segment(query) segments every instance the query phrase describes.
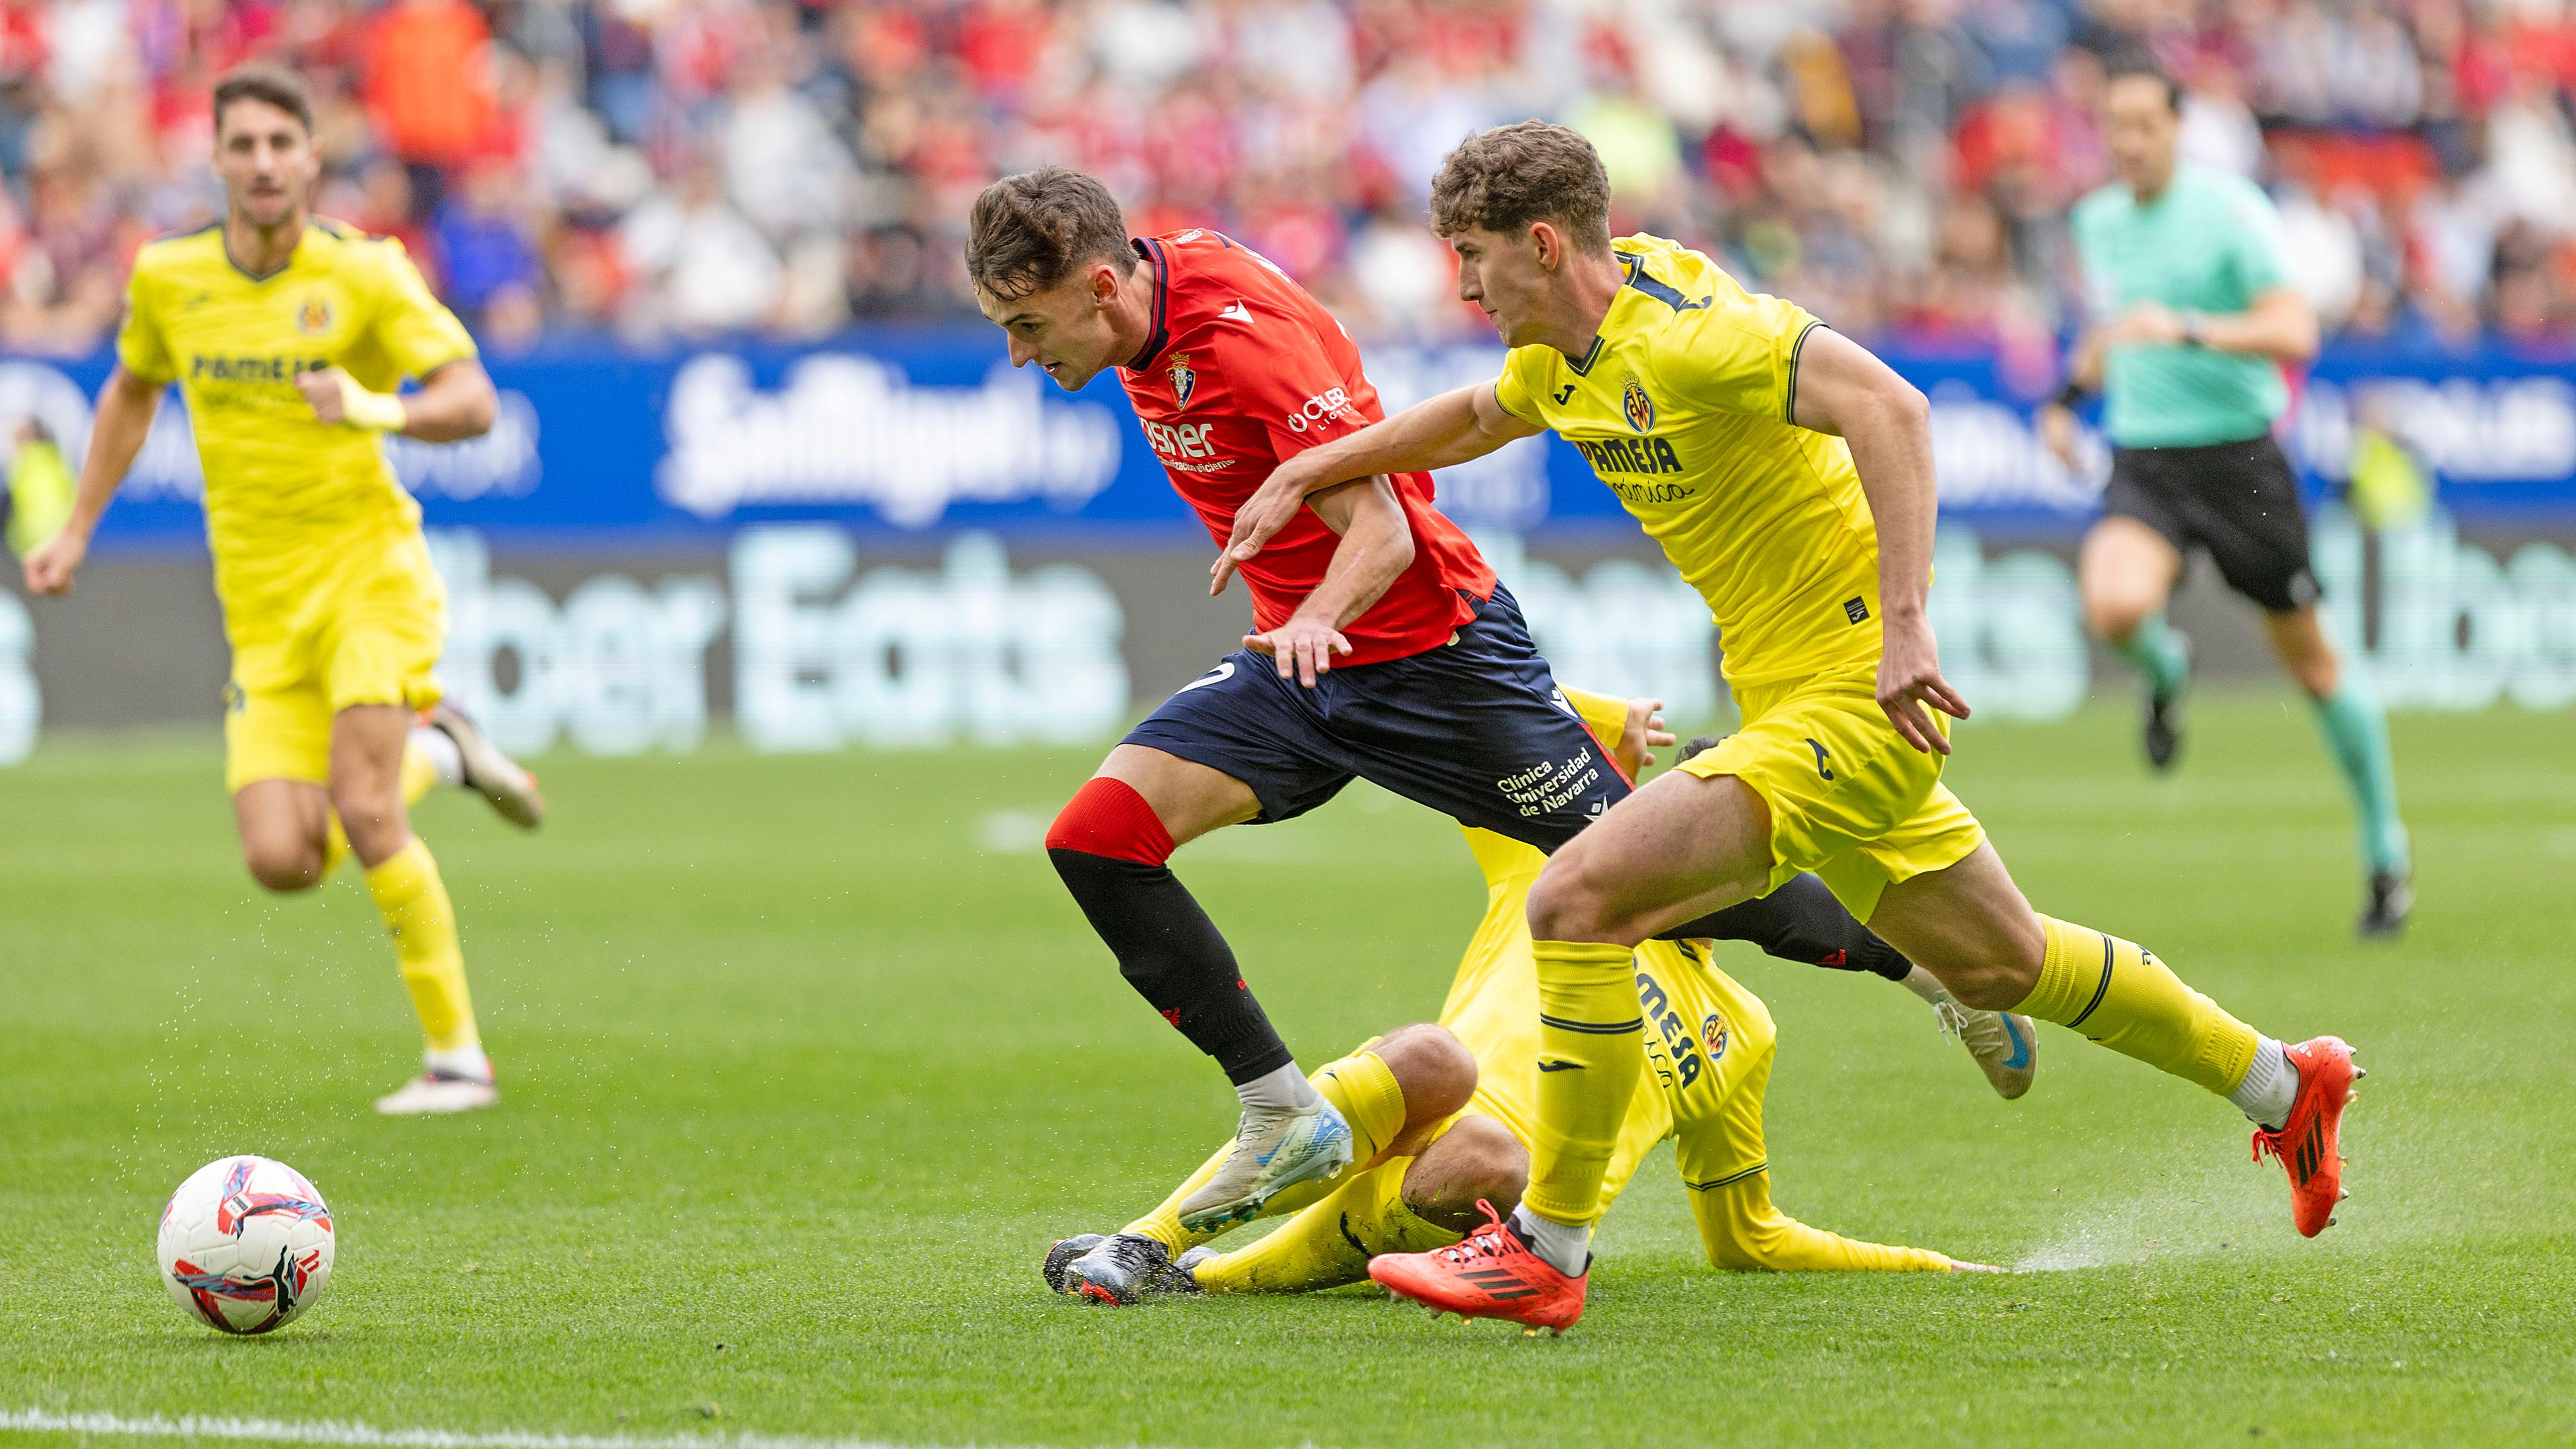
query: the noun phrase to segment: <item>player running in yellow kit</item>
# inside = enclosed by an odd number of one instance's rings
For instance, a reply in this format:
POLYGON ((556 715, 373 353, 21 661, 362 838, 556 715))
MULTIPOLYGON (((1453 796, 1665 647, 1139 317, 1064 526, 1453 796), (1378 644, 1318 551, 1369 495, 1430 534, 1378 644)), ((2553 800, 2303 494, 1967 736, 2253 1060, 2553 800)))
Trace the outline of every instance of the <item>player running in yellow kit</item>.
POLYGON ((389 929, 426 1039, 424 1074, 376 1104, 390 1114, 465 1110, 498 1100, 466 987, 457 921, 434 859, 409 826, 407 807, 438 780, 474 787, 515 823, 532 827, 543 813, 533 780, 441 701, 433 669, 444 643, 444 590, 430 563, 415 504, 394 479, 379 437, 388 431, 435 443, 477 436, 491 425, 497 399, 464 326, 432 297, 400 246, 309 215, 319 163, 308 97, 291 74, 257 66, 232 73, 214 90, 215 167, 227 190, 223 224, 151 243, 137 257, 116 369, 102 389, 71 521, 24 561, 31 591, 65 592, 169 385, 184 389, 204 473, 208 536, 234 664, 226 698, 226 779, 249 872, 272 891, 310 889, 353 850, 389 929))
MULTIPOLYGON (((1089 1233, 1057 1243, 1044 1266, 1049 1288, 1116 1305, 1167 1292, 1306 1292, 1362 1280, 1373 1254, 1433 1251, 1453 1244, 1488 1211, 1509 1211, 1524 1189, 1536 1127, 1537 977, 1526 918, 1527 893, 1547 861, 1541 851, 1487 831, 1461 827, 1486 879, 1489 901, 1436 1022, 1393 1030, 1318 1070, 1312 1081, 1353 1126, 1356 1170, 1274 1196, 1259 1216, 1297 1215, 1255 1244, 1224 1254, 1207 1245, 1232 1224, 1194 1233, 1180 1226, 1179 1205, 1226 1157, 1224 1147, 1154 1210, 1111 1237, 1089 1233)), ((1713 965, 1710 942, 1646 941, 1637 951, 1633 999, 1652 1028, 1644 1035, 1646 1079, 1633 1096, 1600 1190, 1604 1211, 1660 1142, 1671 1140, 1711 1267, 1739 1270, 1956 1270, 1981 1268, 1921 1249, 1856 1241, 1791 1219, 1772 1205, 1761 1108, 1774 1054, 1775 1029, 1764 1003, 1713 965)), ((1650 760, 1646 746, 1672 743, 1646 704, 1563 690, 1630 775, 1650 760)))
POLYGON ((1513 1218, 1442 1254, 1383 1257, 1371 1276, 1436 1306, 1561 1328, 1581 1315, 1591 1224, 1644 1052, 1632 981, 1633 948, 1659 931, 1813 870, 1861 920, 1974 1008, 2011 1011, 2073 1027, 2095 1041, 2228 1097, 2258 1124, 2255 1145, 2287 1166, 2299 1232, 2322 1232, 2341 1196, 2337 1125, 2357 1068, 2337 1037, 2286 1047, 2225 1013, 2138 945, 2033 912, 1973 817, 1939 780, 1949 745, 1941 714, 1964 719, 1969 707, 1942 678, 1926 608, 1935 507, 1928 403, 1882 361, 1785 300, 1749 293, 1703 255, 1650 235, 1610 240, 1608 182, 1592 146, 1571 129, 1532 121, 1475 135, 1450 154, 1433 186, 1432 218, 1459 258, 1461 295, 1484 308, 1511 349, 1501 378, 1441 396, 1288 460, 1242 508, 1216 574, 1252 556, 1308 492, 1357 476, 1452 466, 1549 429, 1576 445, 1711 607, 1744 723, 1737 735, 1624 800, 1553 857, 1530 894, 1541 1025, 1532 1182, 1513 1218))

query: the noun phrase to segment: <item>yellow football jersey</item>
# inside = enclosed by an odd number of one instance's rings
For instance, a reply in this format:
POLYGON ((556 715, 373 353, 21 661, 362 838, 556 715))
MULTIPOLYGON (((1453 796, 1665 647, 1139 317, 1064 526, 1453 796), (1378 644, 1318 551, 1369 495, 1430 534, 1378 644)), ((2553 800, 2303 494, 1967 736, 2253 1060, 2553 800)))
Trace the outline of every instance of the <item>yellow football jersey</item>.
POLYGON ((219 594, 232 618, 301 592, 310 579, 377 539, 417 532, 420 510, 396 480, 376 433, 357 426, 319 422, 293 379, 300 372, 336 364, 370 390, 385 392, 477 351, 463 325, 432 296, 398 241, 369 237, 332 220, 314 220, 283 269, 255 279, 232 264, 221 226, 155 241, 139 252, 129 286, 129 309, 117 346, 122 368, 145 381, 177 382, 186 400, 205 478, 204 504, 219 594))
POLYGON ((1722 637, 1725 674, 1732 685, 1763 684, 1875 664, 1880 651, 1877 542, 1871 513, 1844 440, 1791 424, 1799 350, 1819 321, 1791 301, 1749 292, 1704 255, 1662 238, 1635 234, 1612 244, 1628 275, 1587 355, 1575 359, 1545 345, 1512 349, 1497 385, 1498 402, 1510 414, 1558 433, 1577 448, 1708 604, 1722 637))

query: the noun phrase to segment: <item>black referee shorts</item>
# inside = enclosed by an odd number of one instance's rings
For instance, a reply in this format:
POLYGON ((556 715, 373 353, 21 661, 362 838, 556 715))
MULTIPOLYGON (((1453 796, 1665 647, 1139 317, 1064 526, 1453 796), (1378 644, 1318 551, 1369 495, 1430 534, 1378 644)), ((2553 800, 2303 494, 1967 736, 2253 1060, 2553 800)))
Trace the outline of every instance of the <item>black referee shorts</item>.
POLYGON ((2105 514, 2135 518, 2163 536, 2188 560, 2195 549, 2206 549, 2228 586, 2270 613, 2290 613, 2314 604, 2322 592, 2312 572, 2308 532, 2295 475, 2269 434, 2251 440, 2195 447, 2115 448, 2104 502, 2105 514))

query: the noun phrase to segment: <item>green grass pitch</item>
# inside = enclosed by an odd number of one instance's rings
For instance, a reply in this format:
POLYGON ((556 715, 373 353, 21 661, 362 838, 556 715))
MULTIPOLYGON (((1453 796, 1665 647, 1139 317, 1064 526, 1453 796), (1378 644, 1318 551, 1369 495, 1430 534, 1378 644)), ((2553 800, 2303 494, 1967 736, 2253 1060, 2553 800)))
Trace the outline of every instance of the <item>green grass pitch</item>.
MULTIPOLYGON (((2421 1443, 2576 1439, 2576 1134, 2566 1040, 2575 1012, 2576 755, 2565 719, 2512 713, 2395 722, 2423 904, 2403 943, 2355 945, 2356 871, 2346 810, 2304 706, 2266 692, 2204 699, 2181 775, 2146 777, 2125 708, 2049 728, 1974 727, 1951 773, 2041 908, 2140 939, 2232 1009, 2279 1035, 2346 1034, 2374 1072, 2346 1128, 2354 1200, 2322 1240, 2294 1236, 2278 1168, 2246 1161, 2246 1127, 2225 1104, 2046 1026, 2034 1094, 2001 1104, 1913 998, 1882 983, 1725 954, 1782 1027, 1769 1116, 1777 1199, 1811 1223, 2037 1270, 2006 1277, 1750 1277, 1706 1271, 1668 1159, 1645 1173, 1606 1225, 1590 1316, 1562 1341, 1440 1321, 1358 1289, 1301 1300, 1190 1299, 1116 1312, 1044 1295, 1034 1270, 1053 1236, 1118 1225, 1231 1126, 1223 1083, 1127 991, 1034 846, 1091 751, 544 761, 556 821, 521 838, 460 795, 418 812, 455 893, 504 1107, 458 1120, 381 1121, 367 1103, 415 1069, 417 1041, 379 924, 352 880, 285 902, 261 897, 238 868, 211 742, 58 743, 0 782, 0 1409, 194 1414, 466 1431, 851 1436, 930 1444, 2421 1443), (329 1296, 273 1338, 227 1341, 182 1319, 154 1279, 151 1228, 166 1192, 202 1161, 245 1150, 289 1160, 329 1194, 341 1233, 329 1296)), ((1477 875, 1445 821, 1359 788, 1307 821, 1222 835, 1180 858, 1303 1059, 1316 1064, 1375 1030, 1433 1013, 1482 900, 1477 875)))

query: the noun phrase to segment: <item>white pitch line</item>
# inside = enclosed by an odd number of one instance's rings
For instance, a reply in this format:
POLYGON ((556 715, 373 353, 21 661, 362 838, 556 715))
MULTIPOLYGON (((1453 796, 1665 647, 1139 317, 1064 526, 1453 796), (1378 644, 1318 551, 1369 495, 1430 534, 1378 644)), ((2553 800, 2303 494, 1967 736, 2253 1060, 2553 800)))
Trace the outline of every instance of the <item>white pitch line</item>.
POLYGON ((706 1435, 598 1435, 516 1431, 471 1432, 421 1428, 386 1429, 351 1421, 292 1421, 187 1415, 174 1418, 152 1415, 131 1417, 109 1413, 60 1413, 32 1409, 0 1412, 0 1431, 81 1433, 162 1438, 233 1440, 351 1446, 367 1449, 902 1449, 888 1441, 770 1435, 754 1432, 706 1435))

